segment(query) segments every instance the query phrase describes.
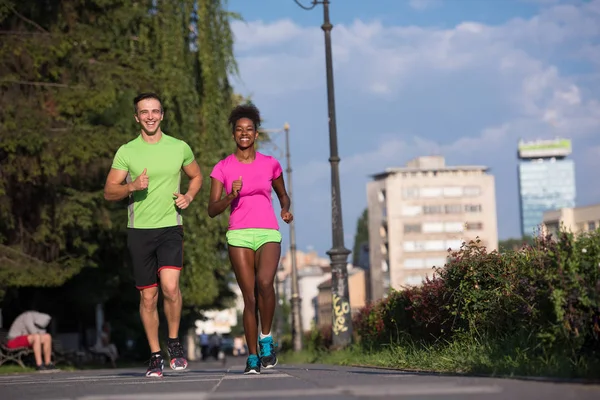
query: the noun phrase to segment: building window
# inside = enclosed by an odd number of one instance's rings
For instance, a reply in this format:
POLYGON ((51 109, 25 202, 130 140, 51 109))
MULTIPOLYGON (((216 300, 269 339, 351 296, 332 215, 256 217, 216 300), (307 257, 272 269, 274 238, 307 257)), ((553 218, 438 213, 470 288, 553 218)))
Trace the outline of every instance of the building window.
POLYGON ((588 229, 589 231, 593 231, 596 230, 596 223, 593 221, 592 221, 588 223, 588 229))
POLYGON ((385 202, 386 198, 386 191, 387 190, 383 189, 378 192, 378 198, 379 202, 385 202))
POLYGON ((385 226, 380 226, 380 235, 382 238, 386 238, 387 236, 387 230, 385 226))
POLYGON ((411 285, 415 286, 420 285, 423 281, 423 277, 419 275, 411 275, 413 276, 408 276, 405 280, 405 284, 407 285, 411 285))
POLYGON ((446 263, 446 257, 440 257, 438 258, 429 258, 425 259, 425 265, 427 268, 431 268, 435 267, 439 268, 443 267, 446 263))
POLYGON ((421 231, 421 225, 419 224, 405 224, 404 227, 404 233, 420 233, 421 231))
POLYGON ((423 206, 423 214, 438 214, 442 213, 442 206, 438 205, 434 205, 436 206, 423 206))
POLYGON ((447 248, 445 248, 445 244, 443 240, 432 240, 428 241, 424 241, 424 247, 426 251, 443 251, 447 248))
POLYGON ((462 240, 450 240, 446 241, 446 249, 448 249, 448 248, 454 251, 460 250, 461 247, 463 242, 462 240))
POLYGON ((464 188, 464 195, 470 197, 475 197, 480 195, 481 193, 481 188, 478 186, 467 186, 465 187, 464 188))
POLYGON ((463 224, 460 222, 448 222, 444 223, 444 231, 450 233, 459 233, 463 231, 463 224))
POLYGON ((443 189, 438 187, 424 187, 420 189, 420 196, 423 198, 438 198, 443 196, 443 189))
POLYGON ((381 252, 383 255, 387 255, 388 251, 388 245, 384 243, 380 245, 381 252))
POLYGON ((412 259, 407 259, 403 260, 404 268, 409 269, 421 269, 425 267, 425 259, 417 258, 410 258, 412 259))
POLYGON ((417 187, 408 187, 403 189, 403 198, 406 199, 412 199, 419 198, 419 188, 417 187))
POLYGON ((381 269, 383 272, 387 272, 389 268, 387 260, 386 261, 385 259, 381 261, 381 269))
POLYGON ((427 223, 423 223, 423 232, 426 233, 439 233, 444 231, 444 224, 440 222, 439 223, 435 222, 431 222, 427 223))
POLYGON ((457 214, 462 212, 462 208, 461 205, 457 204, 451 204, 445 206, 445 213, 448 214, 457 214))
POLYGON ((421 214, 422 212, 422 207, 420 206, 406 206, 402 208, 402 216, 416 216, 421 214))
POLYGON ((444 197, 461 197, 463 194, 463 188, 459 186, 455 187, 444 187, 443 192, 444 197))
POLYGON ((480 222, 468 222, 465 224, 466 230, 482 230, 483 228, 483 224, 480 222))
POLYGON ((470 213, 474 213, 483 211, 481 205, 478 205, 468 204, 464 206, 464 211, 470 213))

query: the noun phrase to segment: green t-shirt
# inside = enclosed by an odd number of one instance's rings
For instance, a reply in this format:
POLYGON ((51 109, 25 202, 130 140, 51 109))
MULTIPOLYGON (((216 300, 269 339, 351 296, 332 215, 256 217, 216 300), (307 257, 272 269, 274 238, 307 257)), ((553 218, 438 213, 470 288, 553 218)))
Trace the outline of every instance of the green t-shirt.
POLYGON ((182 225, 182 217, 174 202, 175 198, 174 193, 180 193, 181 169, 195 160, 191 149, 188 144, 181 140, 174 138, 163 133, 162 137, 156 144, 150 144, 143 140, 141 134, 135 139, 121 146, 114 157, 112 168, 128 172, 127 183, 134 181, 146 167, 149 180, 147 189, 133 192, 129 197, 128 214, 128 228, 150 229, 182 225))

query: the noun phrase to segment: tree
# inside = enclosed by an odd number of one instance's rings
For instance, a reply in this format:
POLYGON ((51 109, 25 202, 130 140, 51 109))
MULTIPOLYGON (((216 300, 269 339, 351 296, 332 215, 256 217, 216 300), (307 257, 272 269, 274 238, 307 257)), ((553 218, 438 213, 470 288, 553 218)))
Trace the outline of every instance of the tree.
POLYGON ((363 212, 357 221, 356 228, 356 232, 354 237, 353 256, 353 265, 358 265, 359 261, 361 247, 366 243, 368 246, 369 238, 368 215, 368 210, 366 207, 363 212))
MULTIPOLYGON (((228 287, 231 274, 225 251, 226 214, 211 220, 207 215, 208 185, 206 179, 215 163, 232 151, 232 142, 226 122, 229 110, 236 101, 228 80, 237 70, 229 21, 237 16, 226 11, 219 0, 167 0, 161 1, 119 0, 3 0, 0 4, 0 34, 3 40, 0 50, 0 246, 0 259, 7 260, 0 269, 0 289, 11 289, 9 302, 14 305, 22 287, 25 292, 31 287, 48 286, 61 287, 54 311, 61 313, 65 302, 70 304, 69 312, 89 312, 91 305, 99 302, 113 304, 111 312, 124 315, 124 319, 137 312, 136 297, 126 250, 126 201, 112 205, 103 200, 103 183, 117 148, 135 137, 138 131, 133 118, 133 96, 142 91, 155 91, 161 95, 166 114, 163 129, 166 133, 188 141, 205 176, 205 186, 184 214, 185 234, 185 265, 181 280, 186 318, 193 319, 205 308, 226 306, 232 295, 228 287)), ((54 289, 40 290, 39 305, 50 307, 49 297, 56 295, 54 289)))

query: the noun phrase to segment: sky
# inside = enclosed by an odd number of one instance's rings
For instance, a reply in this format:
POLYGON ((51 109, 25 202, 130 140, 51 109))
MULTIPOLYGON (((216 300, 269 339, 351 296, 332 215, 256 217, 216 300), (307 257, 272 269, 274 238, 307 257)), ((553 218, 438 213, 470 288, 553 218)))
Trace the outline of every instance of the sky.
MULTIPOLYGON (((403 165, 417 156, 437 154, 445 156, 447 165, 487 165, 495 178, 499 239, 520 237, 516 147, 519 139, 551 139, 558 136, 572 139, 576 172, 577 206, 600 203, 600 183, 596 175, 600 165, 600 0, 330 0, 336 110, 341 176, 341 193, 345 246, 352 249, 357 220, 366 206, 366 185, 374 173, 403 165)), ((244 21, 231 22, 235 37, 234 49, 240 73, 231 79, 236 92, 251 98, 261 111, 264 129, 277 129, 289 122, 293 180, 292 190, 298 250, 316 250, 322 257, 332 246, 328 123, 322 5, 306 12, 291 0, 228 0, 228 10, 240 13, 244 21)), ((263 151, 277 157, 285 168, 283 134, 273 134, 274 144, 263 151)), ((287 226, 280 220, 284 249, 289 247, 287 226)), ((308 6, 311 0, 298 0, 308 6)))

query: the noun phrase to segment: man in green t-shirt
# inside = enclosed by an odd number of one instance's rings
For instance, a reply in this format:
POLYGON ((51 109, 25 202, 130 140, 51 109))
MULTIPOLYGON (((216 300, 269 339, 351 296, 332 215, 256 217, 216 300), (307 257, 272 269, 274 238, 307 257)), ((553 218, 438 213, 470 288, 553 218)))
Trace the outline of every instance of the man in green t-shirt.
POLYGON ((178 335, 182 305, 182 300, 179 284, 180 272, 183 266, 183 232, 181 210, 187 208, 202 186, 202 174, 189 145, 162 132, 160 126, 164 114, 160 98, 155 93, 142 93, 134 99, 135 119, 141 126, 141 134, 118 149, 106 181, 104 192, 105 200, 118 201, 128 197, 128 246, 132 261, 136 286, 140 292, 140 314, 152 354, 146 376, 162 377, 164 362, 160 350, 158 335, 159 321, 157 307, 159 281, 164 298, 164 309, 168 324, 169 337, 167 344, 171 368, 175 370, 185 369, 188 365, 178 335), (190 179, 187 192, 183 194, 179 190, 182 169, 190 179))

